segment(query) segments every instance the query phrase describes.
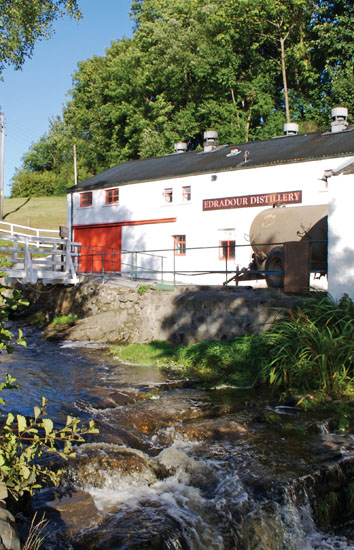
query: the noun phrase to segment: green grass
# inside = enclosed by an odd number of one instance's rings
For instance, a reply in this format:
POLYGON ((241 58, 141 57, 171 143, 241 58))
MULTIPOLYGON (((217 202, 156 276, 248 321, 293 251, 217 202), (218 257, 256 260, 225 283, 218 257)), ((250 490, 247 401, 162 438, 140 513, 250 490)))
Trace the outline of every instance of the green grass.
POLYGON ((239 387, 250 387, 254 385, 260 372, 259 363, 264 352, 262 345, 262 337, 252 335, 231 340, 222 341, 210 340, 197 343, 187 346, 181 346, 175 347, 166 341, 153 341, 147 344, 131 344, 124 346, 111 346, 111 353, 116 357, 124 362, 163 367, 178 368, 180 375, 196 378, 208 385, 227 383, 239 387))
POLYGON ((143 365, 170 366, 175 366, 178 362, 178 350, 169 343, 164 341, 155 341, 145 344, 131 344, 124 346, 111 346, 110 351, 111 354, 124 362, 131 363, 135 363, 143 365))
MULTIPOLYGON (((303 406, 311 407, 311 403, 318 405, 332 399, 342 399, 354 403, 354 302, 345 296, 338 305, 328 297, 317 295, 304 301, 302 305, 287 311, 287 316, 263 334, 247 335, 224 341, 209 340, 186 346, 173 347, 170 343, 158 341, 142 345, 117 346, 112 348, 112 353, 123 361, 142 364, 154 364, 158 366, 174 367, 178 365, 179 371, 182 375, 199 379, 207 385, 228 384, 238 387, 249 387, 257 385, 264 385, 270 388, 279 396, 297 395, 303 406)), ((341 415, 344 430, 349 420, 347 414, 341 415)))
POLYGON ((58 326, 62 325, 73 324, 75 323, 77 319, 77 315, 73 314, 71 315, 63 315, 55 317, 54 317, 49 326, 58 326))
POLYGON ((60 225, 65 226, 67 222, 66 217, 66 197, 57 196, 55 197, 48 197, 20 198, 6 198, 4 201, 4 212, 3 221, 41 229, 57 229, 60 225))

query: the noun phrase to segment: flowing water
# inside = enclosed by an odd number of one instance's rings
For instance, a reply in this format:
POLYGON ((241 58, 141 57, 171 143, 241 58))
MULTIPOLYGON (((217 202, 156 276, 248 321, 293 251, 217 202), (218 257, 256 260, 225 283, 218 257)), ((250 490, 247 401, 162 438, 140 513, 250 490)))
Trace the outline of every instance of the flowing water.
POLYGON ((258 392, 225 388, 212 391, 201 390, 191 383, 173 379, 156 368, 121 364, 107 356, 102 349, 84 348, 69 342, 58 344, 43 340, 35 330, 27 329, 28 348, 17 348, 12 356, 0 356, 1 379, 9 371, 18 381, 21 389, 7 393, 7 408, 30 416, 43 395, 49 400, 48 413, 60 425, 68 414, 80 417, 83 422, 93 418, 101 432, 78 448, 77 457, 69 466, 61 496, 53 503, 53 492, 43 491, 35 500, 36 509, 45 508, 52 520, 52 529, 42 549, 114 549, 269 550, 354 549, 353 517, 337 514, 325 518, 315 509, 327 502, 325 496, 334 492, 339 500, 345 498, 346 484, 354 481, 354 441, 352 437, 330 433, 326 424, 308 418, 293 407, 278 407, 258 392))

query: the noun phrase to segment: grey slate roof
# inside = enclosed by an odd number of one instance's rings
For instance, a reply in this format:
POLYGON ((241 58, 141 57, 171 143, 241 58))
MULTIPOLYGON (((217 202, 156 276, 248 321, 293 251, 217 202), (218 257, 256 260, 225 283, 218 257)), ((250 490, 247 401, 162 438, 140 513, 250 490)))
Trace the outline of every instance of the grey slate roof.
POLYGON ((67 190, 71 192, 106 187, 193 175, 251 168, 335 157, 341 157, 354 155, 354 125, 338 133, 327 132, 323 133, 302 134, 295 136, 284 136, 267 140, 244 143, 231 146, 225 144, 210 152, 198 151, 174 154, 123 163, 106 170, 67 190), (235 155, 230 155, 232 148, 237 148, 241 152, 235 155), (245 156, 249 157, 246 163, 245 156))

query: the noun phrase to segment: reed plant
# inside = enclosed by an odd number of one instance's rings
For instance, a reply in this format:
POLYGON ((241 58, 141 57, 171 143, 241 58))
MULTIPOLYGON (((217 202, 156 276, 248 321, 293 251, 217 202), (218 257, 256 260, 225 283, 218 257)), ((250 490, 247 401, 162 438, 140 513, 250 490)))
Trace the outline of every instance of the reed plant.
POLYGON ((46 529, 49 524, 49 521, 45 519, 44 513, 42 517, 37 523, 37 513, 35 513, 31 523, 29 531, 28 536, 23 547, 23 550, 38 550, 41 548, 46 536, 46 529))
POLYGON ((269 356, 262 368, 263 379, 276 389, 289 390, 304 392, 316 391, 335 397, 346 395, 354 396, 354 303, 347 295, 338 303, 334 302, 329 296, 314 296, 287 313, 288 317, 279 322, 266 333, 269 356))

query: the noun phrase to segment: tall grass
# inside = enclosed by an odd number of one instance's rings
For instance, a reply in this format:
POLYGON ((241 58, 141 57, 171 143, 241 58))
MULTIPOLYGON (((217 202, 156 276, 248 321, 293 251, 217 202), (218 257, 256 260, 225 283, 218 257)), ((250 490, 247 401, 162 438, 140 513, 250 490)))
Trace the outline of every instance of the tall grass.
POLYGON ((309 299, 289 313, 288 318, 276 324, 266 334, 269 357, 262 367, 262 375, 264 380, 276 389, 290 389, 302 391, 319 391, 335 396, 346 395, 354 395, 354 302, 346 295, 337 305, 330 297, 313 298, 309 299))
POLYGON ((312 392, 334 397, 349 396, 354 397, 354 303, 347 295, 337 304, 330 297, 319 295, 302 301, 301 305, 287 311, 287 315, 266 332, 259 334, 247 335, 224 341, 208 340, 186 346, 175 347, 170 343, 158 341, 143 345, 135 345, 115 347, 113 352, 124 361, 155 364, 161 366, 178 366, 181 373, 201 380, 210 385, 225 383, 238 387, 253 386, 260 384, 267 385, 277 392, 307 393, 312 392))

